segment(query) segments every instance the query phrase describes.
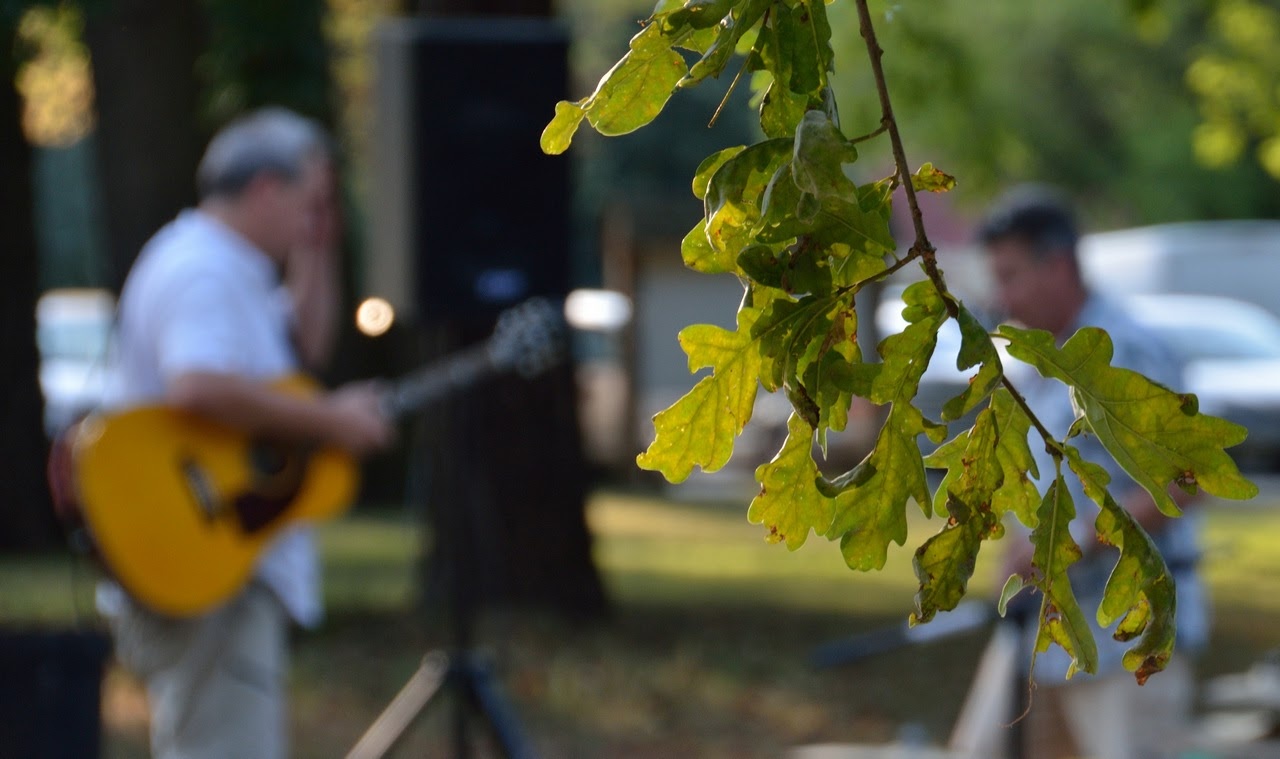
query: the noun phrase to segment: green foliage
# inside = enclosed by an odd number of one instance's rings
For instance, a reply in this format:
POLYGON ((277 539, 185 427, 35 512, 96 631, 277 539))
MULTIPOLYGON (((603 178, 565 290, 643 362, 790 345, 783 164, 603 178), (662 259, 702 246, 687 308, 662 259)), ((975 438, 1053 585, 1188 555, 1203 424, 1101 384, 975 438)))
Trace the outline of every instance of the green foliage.
POLYGON ((1280 96, 1273 85, 1280 72, 1280 9, 1273 3, 1250 0, 1224 0, 1214 4, 1210 25, 1210 38, 1187 68, 1186 81, 1199 101, 1201 120, 1194 134, 1194 145, 1197 157, 1208 166, 1223 167, 1236 163, 1251 147, 1259 164, 1274 178, 1280 179, 1280 96))
POLYGON ((266 3, 243 0, 202 0, 209 33, 208 45, 198 60, 199 74, 209 89, 203 94, 201 115, 207 124, 217 127, 246 110, 269 104, 283 105, 328 124, 334 121, 328 51, 322 28, 327 6, 322 0, 288 0, 266 3))
MULTIPOLYGON (((1240 156, 1261 155, 1266 138, 1276 130, 1276 43, 1266 59, 1244 55, 1224 39, 1212 19, 1233 2, 1183 3, 1160 0, 1116 3, 1111 0, 1080 0, 1070 3, 1028 3, 1017 0, 985 0, 981 3, 881 2, 886 18, 878 30, 897 110, 910 115, 909 137, 917 148, 963 180, 956 204, 980 203, 1014 178, 1050 181, 1082 198, 1082 213, 1102 228, 1201 218, 1271 218, 1280 212, 1274 179, 1253 160, 1203 163, 1200 130, 1216 140, 1222 123, 1230 125, 1240 156), (1270 121, 1246 120, 1236 92, 1244 87, 1267 103, 1270 121), (1216 65, 1205 70, 1203 96, 1196 85, 1197 60, 1211 56, 1216 65)), ((867 68, 842 65, 834 80, 844 122, 853 130, 868 131, 878 124, 880 106, 867 68)), ((864 56, 852 3, 838 3, 830 9, 837 55, 842 62, 864 56)), ((1276 0, 1251 0, 1248 4, 1276 9, 1276 0)))
MULTIPOLYGON (((694 271, 738 277, 746 287, 734 331, 698 324, 679 333, 692 372, 710 368, 687 395, 655 417, 655 439, 637 463, 679 483, 695 470, 716 471, 731 459, 735 439, 749 422, 758 389, 785 393, 793 408, 782 450, 754 470, 762 489, 749 506, 748 521, 764 526, 766 540, 797 550, 812 532, 838 542, 847 566, 864 571, 884 568, 890 544, 906 545, 909 502, 947 519, 944 526, 915 550, 917 623, 954 608, 965 593, 984 542, 1002 537, 1009 514, 1031 528, 1032 572, 1007 583, 1000 606, 1026 584, 1042 593, 1037 650, 1057 643, 1074 658, 1074 669, 1095 670, 1098 650, 1066 572, 1082 553, 1068 529, 1076 513, 1065 477, 1075 476, 1102 510, 1096 526, 1100 538, 1121 551, 1098 618, 1121 639, 1140 638, 1124 661, 1141 680, 1164 665, 1172 646, 1173 582, 1149 539, 1109 494, 1106 472, 1081 460, 1068 441, 1051 440, 1005 377, 993 337, 946 287, 924 231, 904 254, 889 233, 892 190, 943 192, 957 180, 928 163, 913 172, 906 166, 895 120, 882 114, 880 130, 852 139, 842 129, 829 79, 835 68, 825 2, 817 0, 662 0, 619 62, 586 99, 559 104, 543 135, 544 151, 564 152, 583 121, 609 135, 651 123, 675 92, 732 70, 752 73, 763 140, 717 150, 696 169, 691 190, 703 202, 704 216, 682 241, 682 258, 694 271), (913 403, 943 323, 955 318, 963 336, 957 367, 976 371, 968 388, 943 407, 944 422, 977 412, 974 424, 924 458, 919 436, 943 444, 948 428, 926 417, 913 403), (876 345, 878 361, 866 360, 857 341, 857 298, 863 288, 918 260, 927 277, 904 291, 906 328, 876 345), (833 478, 818 466, 828 431, 844 429, 855 396, 887 409, 875 447, 860 464, 833 478), (895 171, 885 179, 859 183, 849 169, 882 133, 893 143, 895 171), (1028 439, 1033 427, 1056 459, 1052 482, 1041 497, 1028 439), (941 485, 931 495, 925 466, 946 470, 941 485)), ((1169 514, 1178 510, 1166 491, 1170 483, 1238 499, 1257 493, 1222 450, 1244 439, 1240 427, 1198 413, 1195 401, 1110 364, 1111 344, 1104 332, 1086 328, 1059 349, 1047 334, 1006 328, 996 333, 1011 354, 1068 386, 1082 413, 1068 437, 1091 432, 1169 514)), ((875 84, 887 98, 886 82, 877 74, 875 84)))

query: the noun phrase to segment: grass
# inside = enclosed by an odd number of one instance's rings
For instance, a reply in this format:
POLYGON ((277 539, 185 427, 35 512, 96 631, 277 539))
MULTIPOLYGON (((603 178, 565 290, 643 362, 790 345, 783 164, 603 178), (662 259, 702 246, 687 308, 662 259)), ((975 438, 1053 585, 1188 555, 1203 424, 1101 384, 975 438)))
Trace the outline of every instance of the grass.
MULTIPOLYGON (((886 742, 911 721, 937 741, 945 741, 986 638, 981 631, 830 669, 810 668, 806 658, 816 645, 903 619, 914 591, 909 550, 894 548, 884 572, 865 575, 847 571, 835 547, 816 537, 794 554, 763 542, 760 528, 745 523, 743 506, 687 505, 625 494, 603 493, 593 497, 588 514, 596 541, 596 557, 617 610, 608 622, 580 627, 535 614, 488 614, 480 621, 477 638, 492 655, 503 688, 542 755, 550 757, 777 757, 796 744, 832 741, 886 742)), ((342 756, 442 636, 438 613, 416 611, 415 578, 421 531, 401 513, 362 513, 321 529, 329 620, 321 630, 297 636, 291 689, 296 757, 342 756)), ((1214 506, 1206 512, 1207 576, 1216 600, 1215 642, 1202 663, 1205 674, 1240 670, 1273 645, 1280 618, 1280 509, 1214 506)), ((91 567, 72 568, 64 557, 0 559, 0 622, 10 625, 63 626, 91 618, 91 567)), ((145 757, 146 699, 129 675, 112 668, 103 687, 108 758, 145 757)), ((450 710, 432 704, 390 756, 449 755, 450 710)), ((971 593, 993 593, 992 567, 980 564, 971 593)), ((934 528, 921 520, 912 524, 912 541, 934 528)))

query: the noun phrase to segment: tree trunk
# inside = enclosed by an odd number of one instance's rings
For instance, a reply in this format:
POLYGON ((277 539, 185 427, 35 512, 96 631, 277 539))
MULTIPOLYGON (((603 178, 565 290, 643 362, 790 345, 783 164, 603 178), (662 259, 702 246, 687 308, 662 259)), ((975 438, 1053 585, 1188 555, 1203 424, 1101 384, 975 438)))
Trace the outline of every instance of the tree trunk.
POLYGON ((20 100, 14 85, 15 63, 12 53, 15 29, 0 17, 0 38, 6 52, 0 56, 0 166, 5 167, 0 176, 0 239, 4 239, 4 250, 0 257, 0 280, 7 291, 0 303, 0 418, 0 550, 31 549, 55 544, 59 531, 51 509, 43 472, 47 445, 42 428, 43 401, 38 382, 39 364, 35 336, 35 308, 38 284, 38 264, 34 226, 31 151, 20 127, 20 100))
POLYGON ((199 86, 196 74, 196 59, 205 45, 197 0, 115 0, 87 12, 86 41, 90 50, 98 120, 97 142, 107 240, 110 285, 117 293, 140 247, 158 229, 195 200, 195 170, 205 138, 197 122, 199 86))

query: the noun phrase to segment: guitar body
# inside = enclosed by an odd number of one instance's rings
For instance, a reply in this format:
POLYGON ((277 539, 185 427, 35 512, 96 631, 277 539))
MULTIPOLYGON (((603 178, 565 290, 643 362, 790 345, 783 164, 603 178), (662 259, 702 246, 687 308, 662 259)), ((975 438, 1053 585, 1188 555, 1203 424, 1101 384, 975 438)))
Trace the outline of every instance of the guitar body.
MULTIPOLYGON (((355 460, 343 450, 277 444, 253 438, 234 429, 163 406, 151 406, 86 418, 75 439, 73 465, 83 517, 96 549, 111 574, 141 603, 157 612, 177 617, 201 614, 226 601, 248 582, 262 552, 283 529, 300 522, 331 518, 345 511, 354 497, 359 474, 355 460)), ((294 377, 276 384, 278 391, 304 395, 315 391, 309 380, 294 377)))

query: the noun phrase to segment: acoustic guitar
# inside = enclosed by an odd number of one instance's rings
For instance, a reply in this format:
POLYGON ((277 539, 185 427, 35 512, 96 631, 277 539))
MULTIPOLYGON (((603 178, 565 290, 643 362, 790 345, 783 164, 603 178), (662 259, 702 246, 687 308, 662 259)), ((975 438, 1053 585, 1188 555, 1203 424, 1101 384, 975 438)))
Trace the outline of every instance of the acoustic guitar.
MULTIPOLYGON (((137 601, 162 614, 181 617, 204 613, 232 597, 251 577, 260 554, 282 530, 293 524, 337 517, 349 507, 358 485, 358 465, 351 455, 337 448, 284 444, 250 436, 233 428, 159 404, 92 415, 82 422, 73 440, 73 474, 85 528, 105 568, 137 601)), ((557 362, 562 344, 560 317, 546 300, 532 299, 502 313, 490 339, 422 368, 390 385, 383 398, 384 410, 392 419, 489 375, 513 369, 529 377, 557 362)), ((317 386, 305 377, 291 376, 272 384, 280 393, 317 393, 317 386)))

